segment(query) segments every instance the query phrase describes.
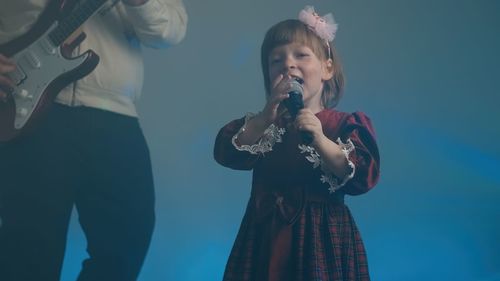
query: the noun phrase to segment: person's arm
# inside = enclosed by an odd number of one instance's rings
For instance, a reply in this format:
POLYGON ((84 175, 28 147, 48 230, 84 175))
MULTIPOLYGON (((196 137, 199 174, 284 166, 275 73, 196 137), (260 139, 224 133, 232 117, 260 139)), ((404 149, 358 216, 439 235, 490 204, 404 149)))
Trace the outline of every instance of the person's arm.
POLYGON ((269 126, 273 123, 261 112, 250 118, 249 117, 243 129, 240 132, 238 136, 238 143, 241 145, 251 145, 256 143, 264 134, 264 133, 269 126))
POLYGON ((370 119, 364 114, 360 112, 356 112, 348 115, 346 119, 339 124, 340 128, 339 134, 335 137, 330 133, 325 133, 320 120, 311 112, 306 109, 302 109, 299 113, 296 124, 299 130, 310 132, 313 136, 313 142, 309 145, 314 149, 324 174, 322 180, 330 184, 330 191, 333 192, 341 188, 344 193, 354 195, 365 193, 374 186, 378 180, 379 176, 380 159, 377 145, 375 139, 375 134, 370 119))
POLYGON ((350 173, 351 169, 341 146, 328 138, 324 133, 321 122, 309 109, 303 109, 299 111, 296 121, 296 125, 300 131, 305 131, 311 133, 313 141, 309 145, 314 148, 322 159, 322 164, 324 167, 338 178, 343 179, 350 173))
POLYGON ((237 148, 234 143, 234 138, 239 132, 246 121, 247 118, 240 118, 232 121, 221 128, 216 138, 214 148, 214 159, 220 164, 226 167, 239 170, 251 170, 262 154, 251 153, 247 150, 242 150, 237 148))
POLYGON ((343 151, 341 146, 331 140, 323 134, 316 136, 313 145, 323 161, 323 165, 332 173, 339 179, 344 179, 352 170, 348 163, 345 153, 343 151))
POLYGON ((238 143, 242 145, 251 145, 256 143, 276 120, 280 114, 280 110, 279 108, 282 101, 289 97, 288 90, 290 77, 282 75, 279 75, 273 82, 272 90, 262 111, 247 120, 242 131, 241 129, 238 135, 238 143))
POLYGON ((180 42, 184 37, 186 32, 188 19, 182 0, 122 0, 128 19, 132 25, 137 36, 144 45, 155 48, 163 48, 180 42))

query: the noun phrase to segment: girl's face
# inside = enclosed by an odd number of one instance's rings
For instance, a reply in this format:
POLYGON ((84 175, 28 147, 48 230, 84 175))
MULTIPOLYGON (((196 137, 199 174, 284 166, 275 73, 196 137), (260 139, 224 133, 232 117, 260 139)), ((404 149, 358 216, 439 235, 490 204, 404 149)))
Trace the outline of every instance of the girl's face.
POLYGON ((276 85, 282 74, 285 78, 289 77, 294 78, 301 78, 304 82, 303 84, 304 90, 303 94, 304 106, 310 109, 314 112, 318 112, 324 108, 321 102, 321 97, 323 89, 324 81, 331 79, 333 75, 332 65, 331 60, 321 61, 315 54, 309 46, 297 43, 290 43, 274 48, 269 55, 269 72, 271 85, 276 85))

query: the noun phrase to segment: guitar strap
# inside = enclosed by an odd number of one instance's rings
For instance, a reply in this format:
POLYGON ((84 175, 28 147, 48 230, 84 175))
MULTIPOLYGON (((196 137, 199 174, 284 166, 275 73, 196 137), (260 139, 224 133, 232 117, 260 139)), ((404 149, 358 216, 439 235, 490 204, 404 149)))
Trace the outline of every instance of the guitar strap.
MULTIPOLYGON (((61 22, 66 16, 70 15, 73 10, 85 0, 65 0, 61 10, 61 14, 59 18, 61 22)), ((78 35, 82 33, 82 29, 81 27, 77 29, 65 40, 66 45, 67 44, 71 44, 78 36, 78 35)))
MULTIPOLYGON (((61 18, 69 14, 79 5, 85 2, 87 0, 65 0, 62 9, 62 13, 61 18)), ((120 0, 108 0, 100 9, 98 12, 100 15, 104 15, 108 13, 120 0)), ((62 1, 60 0, 51 0, 54 1, 62 1)))
MULTIPOLYGON (((82 0, 64 0, 62 4, 61 13, 59 19, 60 20, 64 19, 64 18, 72 12, 82 0)), ((62 1, 60 0, 51 0, 54 1, 62 1)))

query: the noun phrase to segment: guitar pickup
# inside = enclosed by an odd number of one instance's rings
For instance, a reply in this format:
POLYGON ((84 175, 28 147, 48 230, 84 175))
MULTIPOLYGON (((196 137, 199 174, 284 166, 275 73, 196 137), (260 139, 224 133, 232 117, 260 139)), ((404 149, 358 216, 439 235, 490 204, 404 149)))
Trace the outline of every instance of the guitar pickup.
POLYGON ((56 54, 56 50, 57 50, 51 42, 46 38, 44 38, 44 39, 40 41, 40 45, 42 48, 44 50, 49 54, 53 55, 56 54))
POLYGON ((41 67, 41 62, 38 58, 32 51, 28 51, 27 53, 26 51, 26 55, 25 57, 28 62, 32 67, 37 69, 41 67))

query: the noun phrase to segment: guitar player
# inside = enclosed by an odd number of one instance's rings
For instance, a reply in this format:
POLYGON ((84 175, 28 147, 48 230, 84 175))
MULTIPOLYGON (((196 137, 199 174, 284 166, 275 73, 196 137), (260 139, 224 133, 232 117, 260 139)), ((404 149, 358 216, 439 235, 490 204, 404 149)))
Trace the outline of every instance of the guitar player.
MULTIPOLYGON (((154 224, 154 188, 148 148, 140 127, 135 105, 141 94, 143 79, 143 62, 140 47, 164 48, 182 41, 186 31, 187 17, 182 0, 110 0, 80 27, 87 37, 74 49, 74 56, 91 49, 101 58, 96 68, 86 76, 72 83, 59 92, 54 103, 33 129, 25 135, 0 145, 0 281, 59 281, 65 250, 67 230, 73 206, 77 209, 79 221, 87 240, 88 258, 83 261, 78 281, 125 281, 137 279, 149 246, 154 224)), ((0 0, 0 45, 23 35, 36 25, 38 17, 51 1, 64 2, 60 0, 0 0)), ((15 63, 6 55, 0 54, 0 103, 5 103, 14 84, 7 74, 16 69, 15 63)))

